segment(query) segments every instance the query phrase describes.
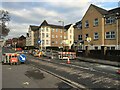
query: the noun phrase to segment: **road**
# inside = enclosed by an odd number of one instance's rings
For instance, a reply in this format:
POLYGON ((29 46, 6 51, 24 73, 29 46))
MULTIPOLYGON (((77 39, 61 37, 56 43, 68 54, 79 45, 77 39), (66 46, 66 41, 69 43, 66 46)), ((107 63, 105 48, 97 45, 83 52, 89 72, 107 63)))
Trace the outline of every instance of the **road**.
MULTIPOLYGON (((31 56, 32 55, 27 55, 27 65, 24 65, 24 68, 26 68, 21 70, 27 70, 23 72, 29 71, 28 70, 27 67, 33 67, 44 72, 53 76, 54 77, 56 77, 60 80, 64 81, 69 87, 69 85, 74 87, 81 88, 87 88, 95 90, 93 89, 97 88, 113 88, 117 89, 120 88, 120 75, 116 74, 116 70, 120 68, 118 67, 117 67, 106 65, 99 64, 86 62, 81 61, 77 60, 71 60, 71 64, 67 64, 65 60, 51 59, 50 59, 43 57, 40 58, 31 56)), ((24 73, 20 73, 22 74, 24 78, 24 73)), ((34 86, 32 87, 36 87, 38 86, 34 86)), ((16 72, 18 71, 13 70, 16 72)), ((7 75, 6 72, 5 75, 7 75)), ((16 66, 19 67, 21 66, 16 66)), ((5 81, 7 80, 2 80, 5 81)), ((17 68, 16 70, 18 70, 17 68)), ((6 71, 5 69, 4 71, 6 71)), ((6 69, 6 66, 5 67, 6 69)), ((8 70, 9 72, 9 69, 8 70)), ((18 72, 19 74, 19 71, 18 72)), ((47 85, 47 82, 46 83, 47 85)))
POLYGON ((72 61, 71 64, 66 64, 66 61, 54 60, 42 58, 40 59, 37 58, 32 56, 28 56, 29 59, 31 64, 32 64, 39 68, 42 68, 63 77, 68 79, 72 81, 70 82, 77 82, 75 83, 80 84, 84 86, 85 87, 94 89, 92 88, 116 88, 120 87, 119 84, 120 86, 120 79, 119 81, 120 76, 117 74, 116 74, 115 70, 117 69, 116 67, 104 65, 96 64, 95 63, 93 64, 86 62, 84 62, 72 61))
POLYGON ((2 79, 3 77, 2 82, 2 88, 58 88, 60 87, 60 83, 61 84, 67 85, 63 82, 61 82, 63 81, 47 73, 32 66, 27 65, 23 64, 21 65, 17 65, 19 66, 13 65, 14 66, 7 65, 3 65, 2 68, 3 71, 2 76, 3 76, 2 79))
MULTIPOLYGON (((41 90, 44 88, 52 88, 56 90, 63 90, 60 88, 70 88, 69 90, 73 88, 73 87, 63 80, 59 78, 44 71, 38 68, 37 68, 29 63, 29 62, 24 63, 26 64, 16 65, 2 65, 2 86, 3 90, 6 88, 29 88, 27 89, 31 88, 35 88, 35 89, 39 88, 41 90)), ((14 52, 14 51, 7 48, 5 48, 3 49, 4 53, 6 53, 6 49, 8 53, 13 52, 14 52)), ((1 62, 0 64, 1 66, 1 62)))

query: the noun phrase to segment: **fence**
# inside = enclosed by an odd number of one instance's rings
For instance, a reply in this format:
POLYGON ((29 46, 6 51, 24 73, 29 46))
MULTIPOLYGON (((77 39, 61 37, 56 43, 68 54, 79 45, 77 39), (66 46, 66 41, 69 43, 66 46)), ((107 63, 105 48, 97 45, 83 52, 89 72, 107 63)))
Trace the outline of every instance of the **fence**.
POLYGON ((104 52, 101 50, 90 50, 89 52, 84 50, 80 50, 82 51, 77 51, 77 56, 87 57, 90 58, 94 58, 107 60, 116 61, 120 62, 120 50, 107 50, 104 52))

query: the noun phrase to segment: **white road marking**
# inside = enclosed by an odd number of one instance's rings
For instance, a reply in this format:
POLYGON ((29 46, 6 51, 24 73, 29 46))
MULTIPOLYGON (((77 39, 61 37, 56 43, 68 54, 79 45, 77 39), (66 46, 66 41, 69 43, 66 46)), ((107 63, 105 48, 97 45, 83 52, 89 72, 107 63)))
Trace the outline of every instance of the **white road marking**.
POLYGON ((95 67, 105 68, 112 69, 117 69, 115 70, 120 69, 119 67, 110 66, 104 65, 100 65, 95 67))
POLYGON ((29 85, 29 82, 23 82, 24 85, 29 85))

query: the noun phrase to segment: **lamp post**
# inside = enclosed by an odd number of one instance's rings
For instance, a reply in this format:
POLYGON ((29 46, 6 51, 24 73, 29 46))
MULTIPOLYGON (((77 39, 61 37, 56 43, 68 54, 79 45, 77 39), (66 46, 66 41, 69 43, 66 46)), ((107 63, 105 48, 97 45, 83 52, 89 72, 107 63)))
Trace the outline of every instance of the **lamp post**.
MULTIPOLYGON (((64 43, 63 45, 64 35, 64 21, 57 21, 62 23, 63 30, 62 33, 62 46, 64 50, 64 43)), ((63 54, 61 56, 63 57, 63 54)), ((63 50, 61 51, 63 52, 63 50)), ((63 58, 61 59, 63 60, 63 58)))
POLYGON ((42 36, 43 38, 42 33, 43 28, 41 28, 41 52, 42 50, 42 36))
POLYGON ((17 42, 13 43, 15 44, 15 52, 16 50, 16 46, 17 42))
MULTIPOLYGON (((117 49, 119 49, 119 38, 118 40, 119 36, 119 23, 118 19, 120 14, 118 13, 116 13, 116 25, 117 35, 116 40, 117 38, 117 49)), ((120 5, 120 0, 119 3, 120 5)))
POLYGON ((62 23, 62 28, 63 26, 62 30, 63 28, 62 39, 62 45, 64 50, 63 40, 64 42, 64 21, 60 21, 62 20, 58 21, 58 22, 62 23))

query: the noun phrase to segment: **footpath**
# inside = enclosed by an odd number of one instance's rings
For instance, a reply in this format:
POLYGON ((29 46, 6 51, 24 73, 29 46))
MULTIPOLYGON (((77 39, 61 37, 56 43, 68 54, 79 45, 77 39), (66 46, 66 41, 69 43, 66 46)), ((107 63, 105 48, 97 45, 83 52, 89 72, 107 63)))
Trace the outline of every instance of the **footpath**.
POLYGON ((85 57, 77 57, 78 60, 92 63, 97 63, 107 65, 115 66, 116 67, 120 67, 120 62, 112 61, 108 60, 96 59, 85 57))

